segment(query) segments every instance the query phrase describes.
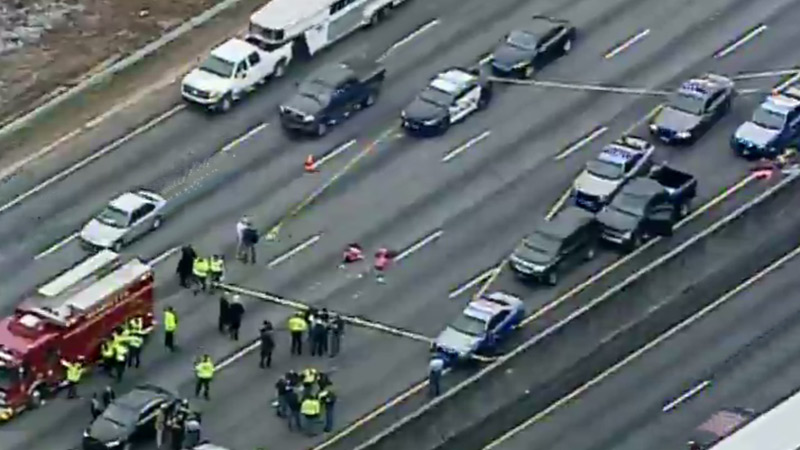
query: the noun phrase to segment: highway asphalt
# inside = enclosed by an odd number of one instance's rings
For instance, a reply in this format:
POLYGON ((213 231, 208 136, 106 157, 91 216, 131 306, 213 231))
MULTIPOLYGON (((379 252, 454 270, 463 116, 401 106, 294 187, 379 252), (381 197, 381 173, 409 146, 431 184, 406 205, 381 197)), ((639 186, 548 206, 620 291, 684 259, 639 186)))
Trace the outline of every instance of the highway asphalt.
MULTIPOLYGON (((482 449, 531 417, 537 418, 535 424, 504 444, 524 448, 571 448, 571 443, 597 444, 596 448, 616 448, 616 444, 600 438, 591 427, 581 427, 581 433, 575 433, 576 414, 594 417, 594 421, 616 427, 612 397, 607 390, 603 400, 604 414, 599 414, 600 402, 584 401, 598 384, 596 378, 630 354, 714 301, 785 254, 797 248, 800 242, 795 232, 800 216, 789 203, 795 192, 790 188, 769 198, 739 219, 692 245, 631 282, 596 295, 595 299, 603 298, 590 312, 578 316, 507 361, 499 369, 487 373, 479 382, 468 386, 380 441, 364 447, 340 445, 331 448, 408 449, 482 449), (571 421, 556 422, 562 409, 571 421), (538 427, 553 434, 539 436, 538 427)), ((715 355, 713 345, 731 338, 740 345, 742 337, 768 331, 750 308, 752 328, 737 329, 723 326, 725 315, 719 310, 707 313, 706 324, 722 313, 722 320, 710 330, 700 327, 705 338, 685 339, 679 350, 673 346, 669 357, 647 356, 647 367, 631 362, 617 370, 620 377, 637 377, 639 384, 626 384, 631 389, 619 402, 628 401, 630 408, 647 408, 649 396, 644 380, 661 377, 678 386, 654 395, 666 397, 680 395, 686 379, 674 375, 683 371, 688 378, 694 377, 694 364, 722 362, 724 355, 715 355)), ((796 319, 793 309, 784 306, 782 317, 796 319)), ((687 243, 692 239, 681 231, 673 238, 687 243)), ((537 334, 532 325, 523 330, 523 338, 537 334)), ((774 319, 781 313, 776 309, 763 314, 774 319)), ((620 421, 642 416, 640 409, 620 421)))
MULTIPOLYGON (((786 68, 795 60, 790 42, 792 2, 774 0, 753 5, 746 1, 654 2, 572 0, 568 2, 412 2, 387 23, 328 51, 317 64, 362 51, 377 55, 416 28, 438 18, 438 24, 385 58, 390 75, 379 103, 319 141, 285 139, 275 119, 274 108, 289 91, 302 69, 242 104, 227 117, 210 117, 192 110, 181 111, 73 175, 30 196, 0 214, 2 305, 8 311, 19 295, 82 257, 74 241, 32 262, 35 256, 74 231, 114 194, 141 185, 170 195, 176 208, 162 229, 134 244, 127 252, 151 258, 188 241, 204 252, 223 251, 231 255, 234 223, 246 211, 265 232, 282 222, 279 242, 260 245, 261 265, 247 268, 231 262, 228 281, 372 318, 434 336, 465 302, 470 290, 450 301, 449 293, 500 259, 556 201, 585 161, 604 142, 614 138, 658 104, 660 99, 513 86, 500 87, 491 109, 467 119, 443 137, 424 142, 395 133, 398 112, 439 68, 475 64, 506 31, 538 11, 573 20, 582 34, 571 54, 540 73, 541 79, 642 87, 675 87, 684 77, 710 70, 728 74, 786 68), (376 285, 369 274, 357 277, 367 267, 336 268, 343 245, 357 240, 371 252, 384 245, 409 255, 390 270, 386 285, 376 285), (366 155, 315 202, 284 222, 285 214, 362 152, 366 155), (309 152, 320 156, 355 138, 357 142, 312 175, 302 174, 302 161, 309 152), (770 25, 769 31, 721 59, 712 56, 761 21, 770 25), (553 158, 600 124, 609 128, 597 141, 559 161, 553 158), (602 56, 643 29, 651 29, 648 37, 609 59, 602 56), (319 234, 315 244, 269 269, 263 265, 319 234), (444 155, 488 130, 487 137, 444 164, 444 155), (225 145, 264 123, 270 124, 224 153, 225 145), (410 253, 417 241, 430 243, 410 253)), ((342 357, 312 363, 333 370, 341 401, 339 424, 351 422, 424 376, 426 345, 369 331, 351 330, 342 357)), ((214 385, 215 399, 204 408, 211 437, 236 449, 279 442, 284 448, 302 448, 311 441, 287 433, 272 417, 268 406, 276 373, 310 364, 309 360, 290 362, 279 354, 277 370, 261 375, 249 355, 230 364, 214 385), (261 413, 266 427, 253 424, 252 413, 261 413)), ((237 347, 215 335, 216 298, 180 293, 172 279, 174 257, 158 265, 159 302, 176 306, 181 316, 181 339, 187 350, 169 359, 155 342, 148 350, 146 365, 130 383, 146 380, 186 389, 191 383, 191 359, 202 350, 222 359, 237 347)), ((733 113, 692 149, 659 149, 659 156, 700 177, 700 205, 747 175, 748 165, 730 155, 727 138, 760 100, 758 95, 742 96, 733 113)), ((49 448, 78 439, 86 405, 57 400, 55 405, 25 416, 5 427, 3 448, 49 448)), ((532 310, 615 259, 610 251, 564 279, 558 289, 531 289, 500 280, 525 298, 532 310)), ((287 311, 248 300, 247 336, 251 338, 263 317, 282 324, 287 311)), ((11 182, 0 196, 5 204, 56 172, 48 168, 11 182)), ((742 202, 767 185, 756 183, 734 193, 722 208, 742 202)), ((747 88, 769 89, 779 78, 748 81, 747 88)), ((104 383, 93 379, 91 389, 104 383)))
POLYGON ((800 331, 800 310, 793 294, 798 287, 796 272, 799 262, 794 258, 673 337, 624 367, 562 408, 551 413, 542 420, 493 448, 505 450, 539 448, 604 449, 608 448, 629 449, 681 449, 692 431, 716 411, 726 407, 745 407, 761 413, 799 388, 800 365, 797 343, 800 331))

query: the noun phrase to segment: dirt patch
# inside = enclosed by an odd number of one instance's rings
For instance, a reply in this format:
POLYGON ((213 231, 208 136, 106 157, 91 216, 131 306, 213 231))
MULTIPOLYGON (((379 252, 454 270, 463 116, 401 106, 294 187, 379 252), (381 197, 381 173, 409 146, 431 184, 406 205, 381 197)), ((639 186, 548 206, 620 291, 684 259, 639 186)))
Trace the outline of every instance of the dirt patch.
POLYGON ((0 124, 24 112, 53 95, 74 85, 89 73, 100 70, 220 1, 216 0, 0 0, 0 104, 0 124))

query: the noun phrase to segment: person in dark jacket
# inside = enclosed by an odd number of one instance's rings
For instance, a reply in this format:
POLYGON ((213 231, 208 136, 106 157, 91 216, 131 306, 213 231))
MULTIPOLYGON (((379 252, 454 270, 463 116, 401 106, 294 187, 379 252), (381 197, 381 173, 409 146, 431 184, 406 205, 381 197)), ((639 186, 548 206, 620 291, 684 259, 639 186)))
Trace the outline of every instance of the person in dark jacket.
POLYGON ((193 263, 197 255, 196 254, 192 247, 187 245, 181 248, 181 257, 176 268, 176 272, 179 278, 180 284, 182 287, 186 288, 190 287, 192 274, 193 263))
POLYGON ((260 357, 259 368, 271 367, 272 354, 275 346, 272 324, 267 320, 265 320, 260 331, 260 357))
POLYGON ((102 405, 101 401, 96 393, 94 393, 90 401, 90 409, 91 415, 93 420, 98 418, 102 413, 104 409, 103 405, 102 405))
POLYGON ((300 415, 300 408, 301 404, 297 394, 294 389, 289 389, 286 393, 286 400, 289 412, 288 425, 290 430, 301 430, 300 415))
POLYGON ((328 324, 330 339, 330 357, 334 357, 338 355, 341 347, 341 340, 344 333, 344 322, 340 315, 334 314, 328 324))
POLYGON ((110 386, 106 386, 106 387, 101 396, 101 398, 103 409, 107 408, 116 398, 116 395, 114 391, 110 386))
POLYGON ((243 305, 241 302, 239 295, 235 295, 230 303, 229 312, 229 320, 228 324, 231 338, 237 341, 239 340, 239 332, 242 320, 245 310, 243 305))
POLYGON ((219 304, 218 327, 220 333, 225 333, 227 330, 230 323, 230 303, 226 297, 227 296, 222 295, 219 300, 219 304))
POLYGON ((325 341, 327 340, 327 335, 326 324, 319 315, 314 320, 310 330, 311 342, 311 356, 323 356, 324 354, 325 341))

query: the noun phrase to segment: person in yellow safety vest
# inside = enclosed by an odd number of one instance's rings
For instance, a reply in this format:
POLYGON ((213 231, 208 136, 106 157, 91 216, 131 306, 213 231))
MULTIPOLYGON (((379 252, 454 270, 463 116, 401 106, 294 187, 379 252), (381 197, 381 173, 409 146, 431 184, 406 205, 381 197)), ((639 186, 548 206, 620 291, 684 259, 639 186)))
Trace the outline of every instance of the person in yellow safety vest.
POLYGON ((300 410, 303 420, 302 429, 309 435, 316 435, 319 422, 322 406, 321 402, 315 395, 304 399, 301 404, 300 410))
POLYGON ((210 268, 210 262, 208 258, 198 256, 193 263, 193 275, 195 279, 195 285, 194 294, 196 295, 198 291, 205 290, 207 286, 208 279, 210 268))
POLYGON ((308 329, 308 325, 302 314, 298 312, 288 319, 288 327, 291 337, 291 349, 290 353, 293 355, 302 355, 302 335, 308 329))
POLYGON ((178 325, 178 319, 177 315, 172 307, 169 306, 164 309, 164 329, 165 333, 164 338, 165 347, 170 351, 175 351, 175 335, 178 325))
POLYGON ((143 345, 144 341, 140 334, 134 331, 131 331, 128 336, 126 341, 129 351, 127 361, 127 367, 134 367, 138 368, 140 365, 140 359, 141 349, 143 345))
POLYGON ((305 368, 301 373, 302 380, 303 386, 303 393, 304 397, 314 396, 314 389, 319 377, 319 373, 317 369, 311 368, 305 368))
POLYGON ((119 342, 114 346, 115 352, 115 357, 116 377, 117 381, 121 381, 124 373, 125 368, 127 363, 129 350, 127 344, 124 342, 119 342))
POLYGON ((84 359, 83 356, 79 356, 76 362, 72 362, 65 360, 61 360, 61 364, 65 367, 66 371, 67 391, 67 397, 71 399, 77 398, 77 385, 80 381, 85 369, 83 363, 84 359))
POLYGON ((224 258, 220 255, 213 255, 209 262, 209 277, 210 281, 209 286, 209 291, 213 293, 213 288, 215 283, 219 283, 224 279, 225 267, 224 258))
POLYGON ((212 381, 215 371, 215 366, 210 356, 205 354, 195 366, 196 377, 195 394, 196 398, 202 391, 206 400, 209 400, 210 382, 212 381))
POLYGON ((115 356, 115 351, 113 341, 112 339, 106 339, 101 345, 101 350, 102 366, 104 370, 108 375, 112 375, 112 371, 114 366, 115 356))
POLYGON ((135 334, 143 338, 145 334, 144 329, 144 321, 142 317, 138 316, 131 318, 128 322, 128 329, 130 333, 135 334))

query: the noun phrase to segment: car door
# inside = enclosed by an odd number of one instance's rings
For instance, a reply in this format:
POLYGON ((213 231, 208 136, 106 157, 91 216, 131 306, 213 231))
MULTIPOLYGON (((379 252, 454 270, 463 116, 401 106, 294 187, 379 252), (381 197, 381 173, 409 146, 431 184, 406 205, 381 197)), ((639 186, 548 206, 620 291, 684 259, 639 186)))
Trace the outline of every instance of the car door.
POLYGON ((131 215, 131 237, 133 238, 138 237, 150 230, 154 216, 153 213, 155 209, 155 205, 151 203, 145 203, 133 211, 131 215))
POLYGON ((558 42, 560 37, 559 28, 554 28, 550 30, 541 38, 537 54, 540 65, 546 64, 555 58, 557 49, 559 49, 558 42))
POLYGON ((261 57, 257 51, 253 51, 247 58, 247 63, 249 68, 247 76, 247 82, 249 86, 254 86, 259 82, 266 77, 265 68, 266 64, 262 64, 261 57))
POLYGON ((462 119, 476 109, 480 98, 480 86, 476 83, 472 83, 460 92, 460 93, 456 98, 454 106, 451 109, 451 122, 456 122, 462 119))
POLYGON ((353 80, 348 80, 340 84, 336 89, 335 89, 331 105, 332 109, 332 114, 337 120, 341 120, 345 118, 349 117, 353 103, 353 99, 355 84, 353 80))
POLYGON ((671 236, 673 232, 673 228, 676 221, 677 211, 676 206, 670 203, 663 202, 649 209, 645 218, 644 228, 646 233, 651 236, 659 236, 664 237, 671 236))
POLYGON ((800 136, 800 109, 795 109, 790 112, 787 120, 787 124, 786 137, 787 145, 795 144, 800 136))
POLYGON ((242 60, 236 67, 234 73, 234 94, 238 96, 246 90, 247 86, 248 67, 246 60, 242 60))
POLYGON ((507 335, 510 316, 510 310, 500 310, 491 320, 489 324, 489 340, 493 348, 495 346, 507 335))
POLYGON ((721 107, 724 100, 724 90, 719 90, 714 93, 707 99, 705 108, 704 119, 707 127, 708 127, 721 117, 723 108, 721 107))
POLYGON ((153 436, 155 429, 155 421, 156 413, 163 403, 161 400, 157 400, 150 403, 143 408, 139 415, 133 437, 137 440, 145 439, 153 436))

